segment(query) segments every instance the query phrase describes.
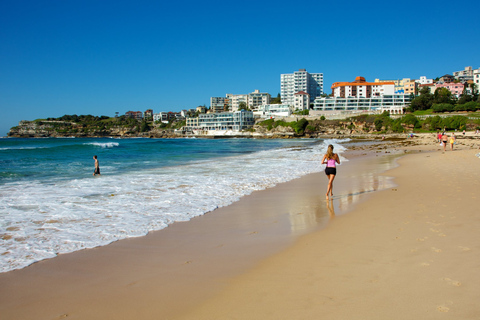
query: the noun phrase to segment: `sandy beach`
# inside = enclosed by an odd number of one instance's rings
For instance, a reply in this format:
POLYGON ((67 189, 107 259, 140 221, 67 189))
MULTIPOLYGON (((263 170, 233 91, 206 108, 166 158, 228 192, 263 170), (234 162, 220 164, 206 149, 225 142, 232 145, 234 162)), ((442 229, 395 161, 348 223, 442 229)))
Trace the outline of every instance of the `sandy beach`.
POLYGON ((0 274, 0 314, 2 319, 446 319, 479 319, 480 309, 476 300, 480 292, 480 279, 477 274, 480 263, 480 246, 476 240, 480 219, 477 214, 480 179, 479 139, 470 133, 467 137, 459 137, 454 151, 443 151, 431 133, 410 139, 369 145, 349 151, 348 160, 339 169, 332 202, 325 202, 326 180, 323 173, 312 174, 245 197, 231 205, 185 223, 178 223, 145 237, 123 240, 104 247, 80 251, 40 262, 23 269, 0 274))

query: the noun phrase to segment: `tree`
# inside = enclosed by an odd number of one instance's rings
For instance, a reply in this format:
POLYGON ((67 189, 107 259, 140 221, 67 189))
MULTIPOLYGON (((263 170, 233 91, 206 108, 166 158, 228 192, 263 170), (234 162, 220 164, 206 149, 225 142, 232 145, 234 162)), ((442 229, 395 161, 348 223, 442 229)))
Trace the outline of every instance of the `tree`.
POLYGON ((422 110, 426 110, 431 108, 433 103, 434 97, 435 96, 430 93, 430 89, 426 87, 424 87, 419 91, 420 95, 416 97, 411 101, 410 106, 410 111, 422 110))
POLYGON ((453 104, 454 102, 452 98, 452 93, 446 88, 441 87, 436 89, 434 95, 434 103, 439 104, 444 103, 453 104))
POLYGON ((281 104, 281 96, 279 92, 277 96, 277 97, 271 99, 271 104, 281 104))
POLYGON ((247 104, 246 103, 242 101, 242 102, 239 103, 239 107, 238 110, 248 110, 247 104))

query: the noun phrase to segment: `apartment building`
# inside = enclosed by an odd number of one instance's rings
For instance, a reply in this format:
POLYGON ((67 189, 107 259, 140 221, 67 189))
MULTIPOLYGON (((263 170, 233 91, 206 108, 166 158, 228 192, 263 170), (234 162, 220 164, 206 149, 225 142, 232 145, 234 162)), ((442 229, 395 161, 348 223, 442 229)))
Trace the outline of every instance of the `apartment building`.
POLYGON ((271 97, 269 93, 261 93, 258 89, 253 92, 248 94, 226 94, 226 97, 210 97, 210 108, 212 112, 234 111, 238 111, 242 103, 251 110, 256 110, 259 106, 270 103, 271 97))
POLYGON ((245 104, 243 105, 248 106, 248 94, 226 94, 226 98, 230 100, 229 101, 231 109, 230 111, 238 111, 240 107, 241 104, 245 104))
POLYGON ((413 95, 417 95, 417 91, 418 85, 416 81, 415 80, 411 80, 404 83, 404 93, 408 95, 413 94, 413 95))
POLYGON ((367 82, 364 77, 356 77, 355 81, 351 82, 336 82, 332 84, 332 92, 334 97, 339 97, 343 98, 350 97, 358 97, 368 98, 378 96, 389 95, 393 95, 395 90, 395 86, 394 82, 367 82))
POLYGON ((291 74, 281 74, 281 100, 283 104, 289 104, 293 106, 295 103, 295 94, 301 91, 308 93, 310 97, 310 102, 312 102, 323 93, 323 73, 308 73, 305 69, 301 69, 291 74))
POLYGON ((293 107, 291 105, 285 104, 266 104, 268 105, 263 105, 259 107, 257 111, 254 112, 254 115, 263 118, 285 117, 287 117, 291 115, 293 111, 293 107))
POLYGON ((476 89, 478 93, 480 90, 480 68, 476 69, 475 69, 473 73, 473 82, 476 86, 476 89))
POLYGON ((433 79, 427 79, 427 77, 425 76, 421 76, 418 80, 414 80, 420 85, 431 84, 434 82, 433 79))
POLYGON ((294 105, 294 109, 297 110, 308 110, 310 107, 310 95, 307 93, 303 91, 301 91, 294 94, 295 98, 294 105))
POLYGON ((231 102, 229 98, 225 97, 211 97, 210 100, 210 110, 213 112, 220 112, 227 111, 231 109, 231 102))
POLYGON ((386 95, 367 97, 337 97, 317 98, 314 102, 313 110, 325 112, 334 111, 378 111, 380 112, 387 111, 392 114, 403 114, 405 109, 410 103, 412 98, 410 95, 398 94, 392 95, 386 95))
POLYGON ((186 127, 187 131, 198 130, 225 130, 240 131, 248 129, 252 127, 255 122, 254 117, 252 111, 240 110, 241 111, 215 113, 201 114, 196 118, 187 118, 186 127), (191 120, 196 119, 198 120, 191 120))
POLYGON ((463 82, 465 82, 469 80, 473 80, 473 70, 471 66, 467 66, 464 70, 460 71, 453 72, 453 74, 454 78, 463 82))
POLYGON ((153 117, 153 110, 151 109, 147 109, 144 113, 144 118, 147 119, 152 119, 153 117))
POLYGON ((249 94, 248 97, 247 105, 249 109, 253 111, 257 110, 259 106, 266 105, 270 103, 271 97, 269 93, 262 93, 258 90, 255 90, 255 91, 249 94))
POLYGON ((383 82, 393 82, 394 84, 394 94, 404 94, 405 92, 405 83, 409 82, 412 80, 409 78, 402 78, 404 79, 389 80, 385 80, 375 79, 374 83, 375 81, 376 83, 383 82))
POLYGON ((446 88, 454 95, 458 97, 463 93, 464 88, 464 84, 460 83, 457 83, 451 82, 449 83, 437 83, 436 85, 436 89, 441 88, 446 88))
POLYGON ((125 114, 126 117, 132 118, 138 120, 143 120, 143 112, 139 111, 127 111, 125 114))

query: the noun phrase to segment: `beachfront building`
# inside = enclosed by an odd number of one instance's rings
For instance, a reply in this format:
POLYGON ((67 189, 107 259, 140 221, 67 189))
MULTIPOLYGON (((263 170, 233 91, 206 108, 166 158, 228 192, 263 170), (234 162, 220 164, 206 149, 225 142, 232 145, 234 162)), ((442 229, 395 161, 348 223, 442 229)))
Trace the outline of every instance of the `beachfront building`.
POLYGON ((323 73, 308 73, 305 68, 298 71, 296 71, 292 74, 281 74, 281 100, 283 104, 289 104, 293 106, 295 103, 295 94, 301 91, 308 93, 310 97, 310 102, 312 102, 323 93, 323 73))
POLYGON ((259 106, 266 105, 270 103, 271 97, 269 93, 262 93, 258 90, 255 90, 255 91, 249 94, 248 97, 247 105, 249 109, 253 111, 257 110, 259 106))
POLYGON ((259 106, 258 110, 253 112, 255 116, 262 118, 288 117, 292 114, 293 110, 293 106, 286 104, 269 104, 265 105, 259 106))
POLYGON ((441 88, 447 88, 451 93, 457 97, 459 97, 463 92, 464 88, 464 84, 460 83, 457 83, 452 82, 448 83, 437 83, 436 85, 436 89, 441 88))
POLYGON ((394 82, 366 82, 365 77, 356 77, 355 81, 351 82, 336 82, 332 84, 332 92, 334 97, 345 98, 349 97, 366 98, 385 95, 393 95, 395 88, 394 82))
POLYGON ((368 112, 380 112, 387 111, 391 114, 403 114, 405 109, 410 103, 412 99, 412 95, 398 94, 393 95, 391 94, 386 95, 367 97, 333 97, 319 98, 315 99, 313 109, 315 111, 326 112, 326 113, 334 111, 339 112, 357 112, 361 111, 368 112))
POLYGON ((308 110, 310 107, 310 95, 307 93, 303 91, 301 91, 296 93, 295 94, 294 109, 297 110, 308 110))
POLYGON ((252 111, 240 110, 241 111, 216 113, 200 114, 196 120, 192 120, 192 118, 187 118, 185 129, 188 131, 201 130, 201 131, 222 130, 240 131, 252 128, 255 122, 254 117, 252 111))

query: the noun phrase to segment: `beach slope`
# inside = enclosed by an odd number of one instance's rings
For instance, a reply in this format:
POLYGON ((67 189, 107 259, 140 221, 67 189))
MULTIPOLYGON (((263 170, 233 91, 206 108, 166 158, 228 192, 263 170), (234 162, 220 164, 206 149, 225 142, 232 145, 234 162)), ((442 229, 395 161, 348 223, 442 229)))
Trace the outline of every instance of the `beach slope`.
POLYGON ((478 210, 480 183, 480 160, 474 155, 479 151, 470 149, 444 153, 439 151, 407 155, 399 160, 400 166, 388 172, 399 186, 375 193, 369 200, 358 205, 356 209, 347 215, 334 219, 325 230, 304 236, 293 247, 268 259, 246 274, 232 280, 223 292, 186 315, 181 319, 391 319, 479 319, 480 307, 476 300, 480 295, 480 245, 477 238, 480 227, 480 215, 478 210))

